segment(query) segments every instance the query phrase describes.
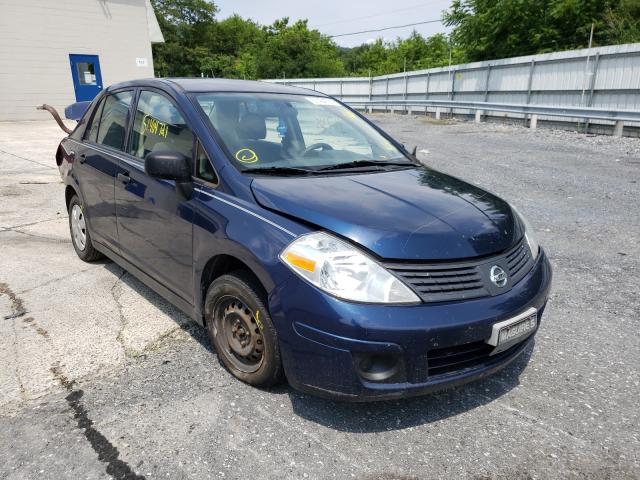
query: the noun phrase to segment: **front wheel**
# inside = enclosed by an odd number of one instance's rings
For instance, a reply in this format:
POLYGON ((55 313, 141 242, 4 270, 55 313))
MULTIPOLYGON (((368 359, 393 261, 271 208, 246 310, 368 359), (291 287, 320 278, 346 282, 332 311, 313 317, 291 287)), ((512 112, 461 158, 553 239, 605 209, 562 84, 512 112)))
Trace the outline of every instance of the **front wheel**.
POLYGON ((205 304, 206 324, 209 338, 223 363, 231 373, 239 379, 254 386, 266 387, 278 383, 282 378, 282 366, 276 331, 263 301, 262 290, 256 280, 242 270, 218 277, 208 289, 205 304))
POLYGON ((73 246, 79 258, 86 262, 92 262, 102 257, 102 254, 94 248, 92 242, 85 216, 85 210, 78 196, 74 195, 69 203, 69 224, 71 237, 73 246))

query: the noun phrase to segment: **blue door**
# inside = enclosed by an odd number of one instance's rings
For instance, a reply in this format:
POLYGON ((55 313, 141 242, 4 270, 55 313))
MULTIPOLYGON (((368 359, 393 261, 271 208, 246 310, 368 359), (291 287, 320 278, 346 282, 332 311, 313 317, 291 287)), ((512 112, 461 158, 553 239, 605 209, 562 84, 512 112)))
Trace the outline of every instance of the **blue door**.
POLYGON ((102 83, 101 72, 99 62, 99 57, 96 55, 90 55, 70 54, 69 57, 75 93, 76 101, 91 101, 102 89, 102 83))

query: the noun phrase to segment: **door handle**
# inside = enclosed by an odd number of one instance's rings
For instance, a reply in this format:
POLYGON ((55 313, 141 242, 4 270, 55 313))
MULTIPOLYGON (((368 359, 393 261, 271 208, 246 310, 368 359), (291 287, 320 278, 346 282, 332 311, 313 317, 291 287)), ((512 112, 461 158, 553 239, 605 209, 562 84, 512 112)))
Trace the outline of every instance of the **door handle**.
POLYGON ((131 179, 128 172, 123 172, 125 173, 118 173, 117 175, 117 179, 123 183, 126 184, 130 183, 131 179))
POLYGON ((79 163, 85 163, 86 159, 86 155, 87 154, 84 153, 80 154, 79 159, 79 163))

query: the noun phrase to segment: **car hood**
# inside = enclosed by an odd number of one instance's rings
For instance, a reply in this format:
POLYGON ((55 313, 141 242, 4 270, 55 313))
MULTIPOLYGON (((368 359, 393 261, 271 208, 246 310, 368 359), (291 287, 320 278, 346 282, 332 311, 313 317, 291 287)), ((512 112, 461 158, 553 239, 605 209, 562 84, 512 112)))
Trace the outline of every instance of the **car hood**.
POLYGON ((251 187, 257 202, 264 207, 307 222, 345 237, 363 246, 381 258, 403 260, 444 260, 470 258, 501 252, 515 244, 523 235, 523 229, 509 205, 498 197, 458 179, 428 168, 420 168, 361 174, 300 177, 259 177, 254 179, 251 187))

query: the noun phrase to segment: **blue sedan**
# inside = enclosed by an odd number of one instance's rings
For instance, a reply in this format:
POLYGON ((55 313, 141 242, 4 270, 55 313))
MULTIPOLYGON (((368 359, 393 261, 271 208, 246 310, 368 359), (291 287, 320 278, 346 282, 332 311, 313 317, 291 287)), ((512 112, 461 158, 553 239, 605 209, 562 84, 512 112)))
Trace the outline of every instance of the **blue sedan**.
POLYGON ((328 96, 309 90, 259 82, 201 79, 150 79, 112 85, 87 105, 74 131, 60 143, 55 157, 64 182, 71 237, 77 255, 85 262, 108 256, 204 326, 219 357, 230 373, 249 384, 267 387, 285 379, 296 388, 319 395, 355 400, 385 399, 421 394, 487 376, 516 359, 534 339, 549 295, 552 274, 549 262, 526 220, 505 201, 481 189, 420 164, 413 154, 354 110, 328 96))

